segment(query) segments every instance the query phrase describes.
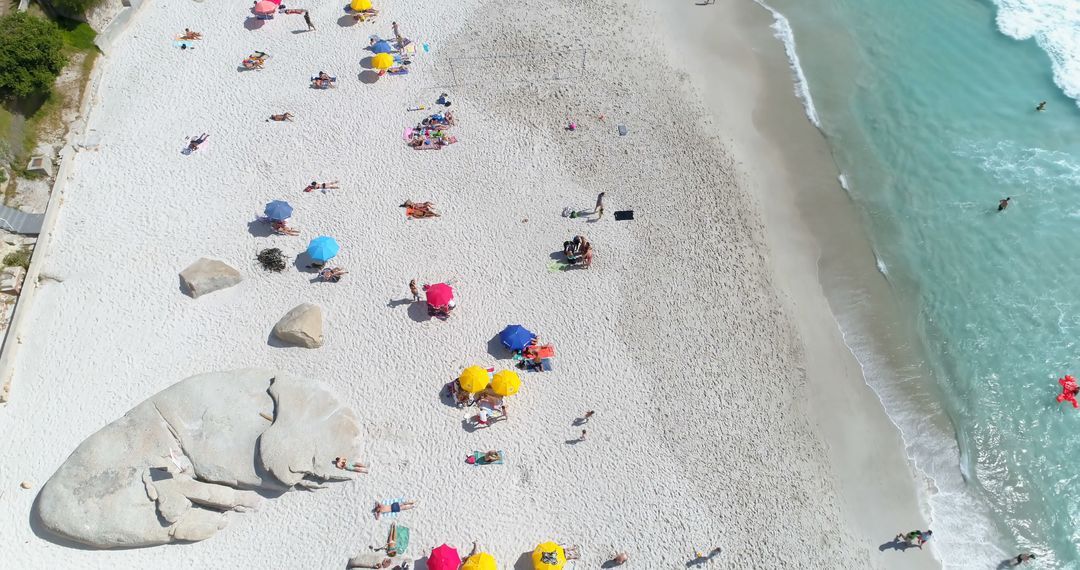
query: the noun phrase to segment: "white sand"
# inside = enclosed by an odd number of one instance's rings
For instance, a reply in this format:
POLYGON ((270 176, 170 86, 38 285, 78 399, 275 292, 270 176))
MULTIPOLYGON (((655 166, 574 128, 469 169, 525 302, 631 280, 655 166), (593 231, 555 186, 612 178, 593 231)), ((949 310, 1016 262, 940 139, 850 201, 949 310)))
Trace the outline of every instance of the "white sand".
POLYGON ((802 345, 773 289, 760 215, 718 141, 685 73, 669 68, 657 22, 637 4, 594 0, 507 2, 381 2, 379 23, 340 28, 341 4, 307 4, 320 30, 306 34, 301 16, 279 17, 255 32, 243 28, 246 5, 151 1, 109 58, 90 125, 101 134, 101 150, 80 153, 45 272, 62 280, 43 285, 18 363, 11 403, 0 412, 0 522, 10 567, 341 568, 348 557, 385 538, 387 523, 370 520, 372 500, 405 496, 421 503, 397 520, 413 529, 413 556, 445 541, 464 550, 476 539, 507 568, 529 568, 525 553, 548 538, 584 547, 583 568, 596 568, 615 550, 629 551, 635 568, 682 568, 696 550, 723 549, 711 567, 869 567, 867 541, 846 529, 825 447, 809 421, 802 345), (201 544, 109 552, 72 550, 42 539, 27 523, 36 490, 81 440, 152 394, 192 374, 253 365, 279 367, 322 380, 355 408, 365 423, 364 446, 372 474, 316 493, 291 493, 234 519, 229 528, 201 544), (466 412, 443 405, 437 392, 468 363, 506 366, 487 351, 503 325, 519 322, 557 344, 557 372, 525 375, 525 388, 511 401, 511 421, 471 434, 461 428, 466 412), (266 274, 254 266, 254 253, 271 244, 298 253, 319 233, 337 237, 349 275, 339 284, 311 284, 305 273, 266 274), (405 149, 400 131, 423 116, 404 107, 433 101, 452 72, 449 57, 534 54, 526 59, 454 60, 452 96, 461 143, 438 152, 405 149), (408 75, 366 84, 356 78, 369 33, 390 34, 390 20, 401 22, 404 34, 432 47, 408 75), (316 350, 272 348, 266 341, 275 320, 301 301, 318 303, 327 315, 326 347, 316 350), (179 293, 177 272, 201 255, 223 259, 248 275, 240 286, 193 301, 179 293), (461 303, 450 322, 419 321, 423 308, 387 304, 406 297, 410 277, 426 283, 454 279, 461 303), (272 198, 291 201, 302 237, 254 237, 247 223, 272 198), (585 233, 598 249, 592 270, 549 273, 550 254, 575 233, 585 233), (435 201, 444 217, 407 223, 397 205, 406 198, 435 201), (597 223, 561 218, 563 206, 588 208, 605 189, 609 214, 597 223), (505 466, 474 468, 462 464, 467 451, 502 448, 510 458, 505 466), (236 72, 242 56, 258 48, 274 56, 261 72, 236 72), (208 38, 187 53, 171 47, 171 37, 187 26, 208 38), (340 77, 336 90, 311 91, 307 78, 321 69, 340 77), (575 416, 595 408, 587 441, 573 446, 575 416), (192 156, 181 156, 185 137, 206 131, 211 140, 192 156), (311 180, 342 180, 342 190, 305 194, 300 190, 311 180), (638 212, 635 222, 613 222, 609 212, 630 206, 638 212), (270 113, 295 113, 296 123, 264 123, 270 113), (579 57, 588 48, 584 71, 562 60, 579 57), (616 122, 631 128, 626 139, 613 135, 616 122), (568 118, 583 125, 573 134, 561 129, 568 118), (22 480, 36 481, 35 492, 17 488, 22 480))

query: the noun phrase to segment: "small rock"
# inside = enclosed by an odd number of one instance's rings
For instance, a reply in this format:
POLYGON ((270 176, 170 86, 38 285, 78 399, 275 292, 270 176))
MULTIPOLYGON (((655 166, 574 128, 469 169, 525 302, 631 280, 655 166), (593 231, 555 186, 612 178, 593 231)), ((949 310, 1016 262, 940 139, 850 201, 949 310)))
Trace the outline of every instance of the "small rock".
POLYGON ((305 303, 292 309, 276 323, 273 329, 273 335, 280 340, 291 345, 309 348, 317 348, 323 346, 323 321, 321 308, 313 304, 305 303))
POLYGON ((20 266, 5 267, 0 273, 0 292, 10 294, 19 294, 25 277, 26 271, 20 266))
POLYGON ((201 258, 180 272, 180 277, 186 292, 193 298, 238 284, 243 278, 239 271, 221 261, 201 258))
POLYGON ((33 486, 31 482, 29 481, 25 481, 21 482, 20 487, 23 489, 29 489, 33 486))

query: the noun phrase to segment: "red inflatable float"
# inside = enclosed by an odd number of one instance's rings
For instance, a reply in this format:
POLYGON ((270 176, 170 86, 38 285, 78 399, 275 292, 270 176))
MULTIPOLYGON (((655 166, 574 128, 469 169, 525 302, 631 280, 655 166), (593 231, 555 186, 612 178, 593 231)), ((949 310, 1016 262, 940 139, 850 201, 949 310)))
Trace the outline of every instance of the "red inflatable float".
POLYGON ((1070 402, 1074 408, 1080 408, 1080 404, 1076 398, 1077 394, 1080 393, 1080 387, 1077 383, 1076 378, 1070 375, 1066 375, 1065 377, 1059 379, 1059 383, 1062 388, 1062 392, 1058 395, 1056 399, 1058 403, 1066 401, 1070 402))

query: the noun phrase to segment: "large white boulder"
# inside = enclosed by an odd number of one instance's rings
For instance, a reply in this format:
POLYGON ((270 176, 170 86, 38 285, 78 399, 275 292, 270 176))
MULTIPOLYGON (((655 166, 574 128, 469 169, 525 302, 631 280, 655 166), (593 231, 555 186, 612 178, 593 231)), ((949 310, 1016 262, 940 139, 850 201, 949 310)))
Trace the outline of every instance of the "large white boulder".
POLYGON ((354 414, 317 382, 266 369, 243 369, 238 371, 205 374, 188 378, 150 398, 82 442, 41 489, 34 512, 45 528, 64 538, 97 548, 143 547, 179 541, 198 541, 209 537, 226 525, 228 512, 242 512, 259 505, 259 490, 278 492, 295 488, 313 488, 350 478, 331 464, 335 456, 355 456, 360 427, 354 414))
POLYGON ((283 342, 291 345, 309 348, 317 348, 323 346, 323 318, 321 308, 313 304, 305 303, 292 309, 276 323, 272 331, 274 336, 283 342))
POLYGON ((186 292, 193 298, 197 298, 202 295, 233 286, 239 283, 243 278, 238 270, 221 261, 204 258, 201 258, 180 272, 180 277, 186 292))

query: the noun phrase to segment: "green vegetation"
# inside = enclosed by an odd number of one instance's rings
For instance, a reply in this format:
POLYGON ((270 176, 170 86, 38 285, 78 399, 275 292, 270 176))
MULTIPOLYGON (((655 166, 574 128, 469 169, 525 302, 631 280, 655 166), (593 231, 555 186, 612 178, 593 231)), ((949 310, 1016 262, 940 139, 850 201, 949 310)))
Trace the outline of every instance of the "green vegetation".
POLYGON ((17 251, 8 254, 3 258, 2 262, 5 267, 13 267, 18 266, 28 270, 32 252, 31 248, 24 246, 17 251))
POLYGON ((9 98, 24 98, 37 94, 49 93, 57 76, 67 62, 64 52, 65 40, 60 27, 48 20, 21 13, 15 13, 0 17, 0 95, 9 98))
POLYGON ((99 4, 102 0, 52 0, 51 3, 54 9, 63 14, 70 16, 77 16, 83 14, 89 9, 99 4))
POLYGON ((81 51, 95 51, 97 48, 93 42, 96 37, 96 33, 87 23, 74 20, 64 19, 59 19, 58 23, 62 31, 65 46, 69 48, 81 51))

